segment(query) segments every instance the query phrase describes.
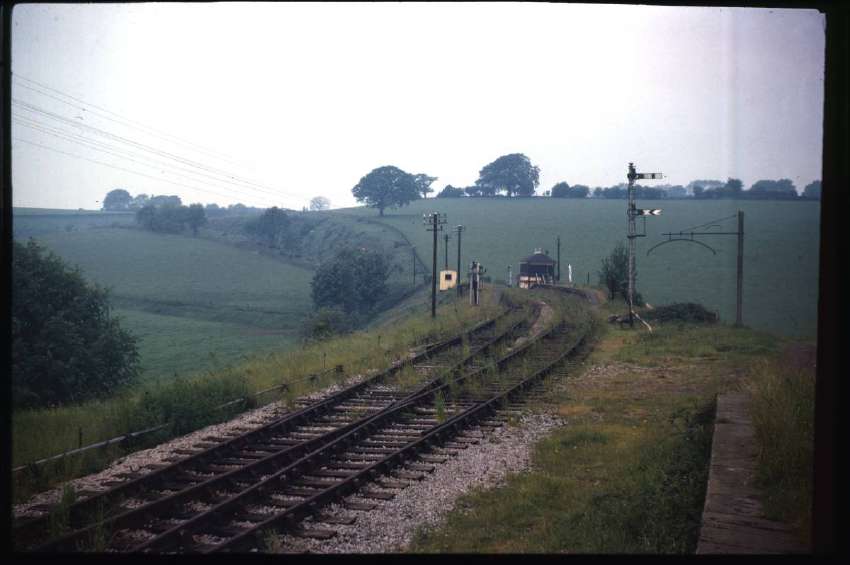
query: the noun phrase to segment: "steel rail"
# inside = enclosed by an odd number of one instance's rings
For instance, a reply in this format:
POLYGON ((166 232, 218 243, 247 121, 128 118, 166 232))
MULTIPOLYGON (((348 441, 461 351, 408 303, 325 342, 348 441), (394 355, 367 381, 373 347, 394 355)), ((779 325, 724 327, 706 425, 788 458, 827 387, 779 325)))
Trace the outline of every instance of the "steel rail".
MULTIPOLYGON (((512 397, 544 377, 565 359, 574 353, 585 339, 587 334, 583 334, 572 346, 529 376, 504 391, 500 392, 439 424, 421 438, 417 439, 366 468, 356 472, 346 480, 330 487, 308 499, 208 549, 205 553, 232 551, 240 547, 253 546, 260 536, 270 529, 291 524, 315 513, 319 505, 346 495, 358 490, 364 484, 400 465, 424 448, 430 449, 436 444, 456 435, 461 429, 478 420, 486 413, 494 412, 512 397)), ((539 338, 543 340, 559 328, 554 328, 539 338)))
MULTIPOLYGON (((482 322, 470 329, 450 338, 429 346, 414 356, 397 362, 380 373, 338 392, 319 402, 287 414, 276 420, 215 445, 183 459, 85 499, 76 502, 68 508, 69 523, 74 527, 80 527, 81 523, 106 505, 133 495, 191 466, 212 462, 254 441, 266 434, 286 431, 325 414, 333 408, 371 386, 378 384, 402 370, 462 342, 464 337, 495 327, 496 323, 518 309, 510 308, 494 318, 482 322)), ((13 527, 13 538, 18 547, 25 546, 50 529, 50 514, 21 522, 13 527)))
MULTIPOLYGON (((322 460, 326 460, 384 424, 398 418, 400 414, 415 405, 430 401, 439 393, 481 374, 489 368, 481 367, 472 372, 423 392, 370 418, 331 442, 306 455, 302 458, 212 507, 205 512, 158 535, 154 538, 136 547, 131 551, 136 552, 167 548, 179 543, 183 536, 226 513, 262 496, 269 491, 280 488, 281 482, 291 481, 306 474, 322 460)), ((546 333, 533 338, 500 359, 495 365, 501 370, 507 363, 521 355, 544 338, 555 331, 558 327, 553 327, 546 333)))
MULTIPOLYGON (((129 510, 85 528, 74 531, 38 547, 36 551, 51 551, 71 547, 99 528, 125 528, 137 525, 156 513, 168 508, 185 502, 198 494, 209 493, 242 480, 255 480, 265 472, 273 472, 282 464, 286 464, 323 445, 363 423, 374 415, 368 415, 341 427, 325 433, 321 436, 279 451, 240 468, 212 477, 207 480, 146 504, 141 507, 129 510)), ((489 339, 445 372, 424 386, 428 387, 461 370, 490 348, 516 332, 526 321, 520 320, 495 337, 489 339)), ((379 414, 420 393, 421 388, 416 391, 382 409, 379 414)), ((438 349, 446 349, 439 344, 428 349, 433 356, 438 349)), ((463 335, 472 335, 478 327, 463 335)))

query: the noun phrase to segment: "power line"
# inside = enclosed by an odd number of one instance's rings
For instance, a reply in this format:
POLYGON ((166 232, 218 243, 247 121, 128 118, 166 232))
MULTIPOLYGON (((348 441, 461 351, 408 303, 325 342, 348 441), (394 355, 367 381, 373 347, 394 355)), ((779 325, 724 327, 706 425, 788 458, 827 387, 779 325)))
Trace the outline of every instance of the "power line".
POLYGON ((145 177, 159 182, 163 182, 192 189, 202 192, 209 193, 228 198, 231 196, 202 188, 155 177, 126 168, 70 153, 25 139, 19 138, 13 138, 13 141, 17 141, 30 144, 39 147, 76 158, 92 162, 93 163, 145 177))
POLYGON ((236 165, 236 161, 229 157, 173 135, 156 129, 96 105, 73 96, 62 91, 16 73, 13 73, 13 78, 19 81, 18 86, 28 89, 68 105, 98 115, 100 112, 118 117, 100 116, 106 119, 132 127, 163 139, 170 139, 180 144, 190 147, 214 157, 222 158, 236 165), (20 81, 25 81, 44 89, 53 92, 87 106, 99 110, 99 112, 73 104, 25 84, 21 84, 20 81))
POLYGON ((244 186, 249 189, 278 196, 277 191, 247 180, 243 180, 231 173, 190 160, 166 151, 160 150, 89 125, 80 123, 66 117, 13 98, 12 103, 28 111, 38 113, 59 121, 71 124, 76 127, 93 131, 95 134, 104 136, 126 144, 132 145, 161 156, 226 177, 239 184, 246 185, 254 185, 261 188, 254 188, 250 186, 244 186))
POLYGON ((719 219, 713 220, 693 227, 685 228, 679 231, 685 232, 704 227, 724 221, 736 218, 738 214, 733 214, 733 215, 719 219))
POLYGON ((97 134, 140 148, 146 151, 172 159, 182 163, 226 177, 236 183, 243 185, 248 189, 266 193, 276 196, 285 195, 295 198, 299 198, 295 195, 267 187, 263 185, 244 179, 229 172, 187 159, 169 152, 163 151, 95 127, 77 122, 71 119, 20 100, 13 98, 12 103, 28 111, 38 113, 63 122, 71 124, 76 127, 90 130, 97 134))
MULTIPOLYGON (((222 188, 229 190, 236 194, 249 198, 256 198, 257 196, 246 193, 237 189, 220 179, 155 159, 105 143, 89 139, 83 136, 47 126, 36 121, 16 116, 13 121, 30 128, 80 145, 143 165, 154 168, 170 168, 187 171, 191 174, 211 178, 222 188), (134 157, 154 164, 145 164, 130 157, 134 157)), ((199 179, 170 171, 168 173, 188 180, 205 182, 199 179)))

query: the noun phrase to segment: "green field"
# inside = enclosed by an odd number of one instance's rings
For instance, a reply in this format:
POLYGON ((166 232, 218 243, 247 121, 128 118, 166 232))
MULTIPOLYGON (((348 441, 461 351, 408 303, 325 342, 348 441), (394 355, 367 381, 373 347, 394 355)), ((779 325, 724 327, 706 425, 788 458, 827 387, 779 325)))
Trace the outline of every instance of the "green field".
MULTIPOLYGON (((646 223, 647 238, 637 239, 637 289, 651 305, 693 300, 719 312, 723 321, 732 322, 735 316, 735 295, 736 239, 733 235, 701 238, 717 250, 716 256, 702 246, 679 242, 665 245, 646 255, 648 249, 663 240, 662 232, 676 231, 734 214, 739 207, 745 214, 743 318, 746 325, 783 335, 813 337, 816 333, 820 202, 667 200, 637 202, 640 208, 663 208, 663 216, 649 218, 646 223)), ((389 212, 380 221, 403 230, 425 260, 429 258, 432 242, 422 223, 422 214, 431 210, 447 213, 449 227, 463 223, 463 270, 473 258, 482 262, 492 279, 504 282, 508 264, 516 277, 520 261, 537 247, 548 249, 554 259, 556 235, 561 237, 562 280, 567 278, 567 263, 572 265, 574 282, 596 284, 600 262, 619 240, 625 241, 626 225, 625 200, 513 199, 429 199, 389 212)), ((379 218, 375 209, 356 208, 339 212, 379 218)), ((449 264, 456 265, 456 240, 449 241, 449 264)), ((735 221, 728 220, 713 231, 735 231, 735 221)), ((444 255, 441 240, 438 256, 441 265, 444 255)))
POLYGON ((208 240, 174 235, 163 235, 128 229, 93 229, 79 232, 45 234, 37 239, 71 264, 78 264, 86 277, 112 289, 112 302, 116 314, 125 318, 124 326, 141 338, 140 348, 145 377, 206 369, 231 362, 253 351, 291 345, 297 339, 303 317, 311 310, 310 287, 311 271, 276 259, 208 240))

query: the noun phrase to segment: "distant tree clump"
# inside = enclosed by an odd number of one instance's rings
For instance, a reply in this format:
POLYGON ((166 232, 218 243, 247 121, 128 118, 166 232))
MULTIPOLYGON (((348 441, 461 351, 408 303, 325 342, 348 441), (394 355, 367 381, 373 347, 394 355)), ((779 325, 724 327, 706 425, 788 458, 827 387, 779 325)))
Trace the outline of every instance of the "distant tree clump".
POLYGON ((520 153, 515 153, 502 156, 482 168, 475 184, 480 190, 480 196, 493 196, 502 191, 506 193, 508 197, 516 196, 532 196, 539 183, 539 168, 531 164, 528 157, 520 153))
POLYGON ((166 206, 178 207, 182 205, 182 201, 180 197, 176 195, 155 195, 150 197, 149 204, 156 207, 168 207, 166 206))
POLYGON ((782 179, 778 180, 760 180, 754 183, 749 190, 747 196, 752 199, 794 199, 798 196, 793 182, 789 179, 782 179))
POLYGON ((802 197, 808 199, 821 200, 821 180, 816 180, 809 184, 805 187, 803 192, 802 197))
POLYGON ((185 223, 192 229, 193 235, 197 236, 198 230, 201 226, 206 225, 208 221, 206 215, 203 205, 199 203, 195 203, 190 205, 184 212, 185 218, 185 223))
POLYGON ((169 204, 158 206, 149 204, 138 210, 135 217, 137 223, 144 228, 155 232, 166 233, 180 233, 188 227, 196 236, 199 228, 207 223, 206 211, 203 205, 194 203, 190 206, 174 205, 168 200, 169 204))
POLYGON ((348 314, 364 314, 372 310, 387 292, 387 279, 389 275, 390 264, 385 256, 377 252, 358 249, 345 248, 338 251, 333 258, 321 264, 317 270, 311 283, 312 297, 315 307, 340 308, 348 314))
POLYGON ((383 216, 385 208, 393 208, 405 205, 420 198, 420 192, 421 184, 417 184, 416 177, 394 166, 384 166, 375 169, 360 179, 357 185, 352 189, 352 193, 359 202, 365 202, 368 206, 379 209, 379 215, 383 216))
POLYGON ((30 240, 26 245, 14 241, 12 264, 12 361, 11 368, 13 401, 15 406, 24 407, 59 405, 109 395, 118 388, 133 381, 138 376, 138 354, 135 338, 120 327, 119 322, 109 315, 108 292, 101 287, 87 284, 78 269, 69 269, 61 259, 30 240))
POLYGON ((123 189, 114 189, 107 193, 103 200, 102 207, 103 210, 114 211, 121 211, 128 210, 133 199, 129 192, 123 189))
POLYGON ((288 230, 291 221, 285 212, 277 207, 273 207, 266 210, 260 217, 246 221, 244 228, 245 232, 264 242, 270 246, 275 247, 286 242, 288 230))
MULTIPOLYGON (((609 295, 609 299, 614 299, 618 293, 626 300, 628 300, 628 250, 623 242, 618 242, 609 256, 602 259, 601 269, 598 273, 600 283, 608 289, 609 295)), ((635 272, 635 279, 637 276, 637 272, 635 272)))
POLYGON ((554 185, 551 190, 551 196, 555 198, 586 198, 590 192, 589 187, 582 185, 575 185, 571 187, 568 183, 562 181, 554 185))
POLYGON ((457 188, 450 185, 446 185, 436 196, 439 198, 460 198, 466 196, 466 194, 463 188, 457 188))
POLYGON ((312 211, 318 211, 325 210, 329 209, 331 204, 329 199, 325 197, 321 196, 315 196, 310 201, 309 209, 312 211))

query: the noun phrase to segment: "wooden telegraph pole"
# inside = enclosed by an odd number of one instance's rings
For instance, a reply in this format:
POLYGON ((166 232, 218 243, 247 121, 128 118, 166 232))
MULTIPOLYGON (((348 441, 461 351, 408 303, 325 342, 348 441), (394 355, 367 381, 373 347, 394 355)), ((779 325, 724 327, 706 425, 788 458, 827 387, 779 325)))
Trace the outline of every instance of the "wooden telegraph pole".
POLYGON ((735 326, 740 327, 743 325, 742 320, 742 297, 743 275, 743 254, 744 232, 744 214, 742 210, 737 210, 737 223, 738 227, 737 236, 737 269, 736 278, 736 319, 735 326))
POLYGON ((433 231, 433 249, 432 272, 432 305, 431 310, 432 318, 436 318, 436 296, 437 274, 437 257, 438 231, 442 231, 446 221, 445 216, 437 212, 423 215, 423 221, 429 231, 433 231))
POLYGON ((559 283, 561 279, 561 275, 560 246, 560 236, 557 236, 556 240, 557 252, 557 262, 556 281, 559 283))
POLYGON ((457 233, 457 241, 458 245, 457 252, 457 279, 456 284, 458 297, 462 296, 461 281, 461 235, 464 230, 465 229, 463 225, 458 225, 455 229, 457 233))

